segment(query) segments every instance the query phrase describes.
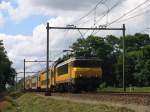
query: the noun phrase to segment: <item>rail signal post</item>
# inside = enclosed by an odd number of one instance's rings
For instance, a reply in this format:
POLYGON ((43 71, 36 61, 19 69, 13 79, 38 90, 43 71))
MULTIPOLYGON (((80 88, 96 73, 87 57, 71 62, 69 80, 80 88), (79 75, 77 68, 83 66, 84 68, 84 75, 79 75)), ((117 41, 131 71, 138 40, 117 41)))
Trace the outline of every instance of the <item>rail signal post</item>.
MULTIPOLYGON (((47 82, 48 84, 48 79, 49 73, 48 72, 49 64, 48 59, 49 61, 49 30, 52 29, 50 30, 55 29, 61 29, 59 30, 63 29, 74 30, 79 30, 77 31, 82 30, 119 30, 123 31, 123 60, 122 58, 123 62, 123 79, 122 77, 123 82, 122 82, 124 93, 126 91, 125 80, 125 33, 126 27, 125 29, 125 25, 124 23, 122 28, 108 28, 105 26, 100 26, 97 28, 96 26, 95 28, 81 27, 80 28, 73 25, 68 25, 65 27, 51 27, 50 28, 49 23, 47 23, 47 28, 46 26, 47 32, 47 65, 46 63, 47 67, 47 82)), ((47 87, 48 89, 48 86, 47 87)))

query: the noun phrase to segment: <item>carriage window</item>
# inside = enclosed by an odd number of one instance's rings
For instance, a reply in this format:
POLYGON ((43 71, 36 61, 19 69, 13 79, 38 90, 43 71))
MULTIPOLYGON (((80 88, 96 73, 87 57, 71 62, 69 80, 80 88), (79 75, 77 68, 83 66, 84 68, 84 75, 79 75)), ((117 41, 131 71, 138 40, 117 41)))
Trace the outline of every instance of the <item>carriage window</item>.
POLYGON ((92 60, 77 60, 73 62, 73 66, 76 67, 100 67, 100 61, 92 60))
POLYGON ((68 72, 68 64, 64 64, 66 65, 63 65, 57 68, 58 75, 61 75, 69 73, 68 72))

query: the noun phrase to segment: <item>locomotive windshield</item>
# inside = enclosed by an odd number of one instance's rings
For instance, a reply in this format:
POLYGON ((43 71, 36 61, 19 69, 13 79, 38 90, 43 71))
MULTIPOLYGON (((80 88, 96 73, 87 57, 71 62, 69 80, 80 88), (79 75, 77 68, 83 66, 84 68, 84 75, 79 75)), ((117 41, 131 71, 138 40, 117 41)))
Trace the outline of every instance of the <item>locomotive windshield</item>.
POLYGON ((76 67, 85 67, 83 68, 88 67, 100 67, 100 61, 96 60, 76 60, 73 62, 73 66, 76 67))

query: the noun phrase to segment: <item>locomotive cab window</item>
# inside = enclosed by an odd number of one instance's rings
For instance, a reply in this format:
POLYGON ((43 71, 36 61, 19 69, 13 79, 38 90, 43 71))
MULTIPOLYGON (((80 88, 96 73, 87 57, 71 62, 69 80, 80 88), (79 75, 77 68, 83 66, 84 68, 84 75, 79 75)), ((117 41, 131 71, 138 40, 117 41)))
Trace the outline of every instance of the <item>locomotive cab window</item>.
POLYGON ((57 71, 58 75, 61 75, 69 73, 68 72, 68 64, 64 64, 66 65, 63 65, 57 68, 57 71))
POLYGON ((76 60, 73 62, 73 66, 76 67, 85 67, 83 68, 88 67, 100 67, 100 61, 94 60, 76 60))

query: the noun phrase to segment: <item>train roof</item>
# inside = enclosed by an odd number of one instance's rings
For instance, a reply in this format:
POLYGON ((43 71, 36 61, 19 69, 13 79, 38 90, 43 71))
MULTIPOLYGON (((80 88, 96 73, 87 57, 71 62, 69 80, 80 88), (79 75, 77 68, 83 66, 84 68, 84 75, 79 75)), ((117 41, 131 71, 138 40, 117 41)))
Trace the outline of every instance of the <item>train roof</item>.
POLYGON ((95 58, 88 58, 78 57, 75 57, 71 58, 63 62, 59 63, 56 67, 58 67, 70 62, 77 60, 94 60, 101 61, 101 59, 95 58))
MULTIPOLYGON (((89 58, 81 57, 73 57, 69 59, 68 60, 59 62, 55 61, 49 68, 49 70, 53 68, 54 67, 58 67, 70 62, 77 60, 95 60, 100 61, 102 60, 96 57, 89 58)), ((31 76, 26 77, 26 79, 30 79, 34 77, 36 77, 41 73, 45 73, 46 71, 46 69, 45 69, 43 70, 42 70, 38 73, 31 76)))

